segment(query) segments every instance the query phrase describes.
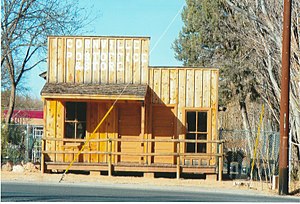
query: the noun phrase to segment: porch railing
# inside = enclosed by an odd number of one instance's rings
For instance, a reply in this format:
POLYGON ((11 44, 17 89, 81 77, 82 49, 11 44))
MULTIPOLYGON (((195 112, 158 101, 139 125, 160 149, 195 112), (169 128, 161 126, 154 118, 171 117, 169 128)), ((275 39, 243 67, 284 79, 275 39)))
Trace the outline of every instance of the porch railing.
POLYGON ((112 164, 113 166, 112 157, 115 156, 134 156, 143 157, 168 156, 172 156, 176 157, 177 178, 180 173, 180 168, 186 164, 182 164, 182 159, 190 157, 196 158, 207 157, 215 157, 218 168, 219 180, 222 180, 222 174, 224 159, 224 151, 223 153, 224 140, 207 140, 201 141, 197 140, 177 139, 122 139, 118 138, 96 139, 87 139, 80 139, 60 138, 44 137, 42 140, 42 162, 45 161, 43 157, 47 154, 54 154, 55 159, 57 154, 78 154, 83 144, 87 142, 86 146, 89 147, 89 144, 93 142, 103 143, 107 143, 106 148, 108 151, 83 150, 79 155, 90 154, 107 155, 107 159, 106 162, 100 162, 103 163, 107 163, 108 167, 108 174, 112 176, 112 164), (147 145, 150 143, 167 142, 176 144, 176 152, 123 152, 117 151, 118 147, 113 150, 113 142, 134 142, 147 145), (188 142, 189 143, 216 144, 216 152, 200 153, 192 153, 180 152, 180 145, 188 142), (70 143, 74 143, 74 147, 79 146, 78 150, 72 150, 74 151, 66 150, 45 150, 46 141, 54 141, 56 147, 56 142, 70 143))

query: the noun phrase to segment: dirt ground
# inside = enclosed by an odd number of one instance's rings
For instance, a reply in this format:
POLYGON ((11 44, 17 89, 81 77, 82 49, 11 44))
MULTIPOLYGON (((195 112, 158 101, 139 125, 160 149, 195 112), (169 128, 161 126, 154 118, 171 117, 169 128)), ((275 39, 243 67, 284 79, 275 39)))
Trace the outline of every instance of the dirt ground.
MULTIPOLYGON (((89 175, 80 174, 68 173, 64 178, 62 182, 67 183, 91 183, 114 184, 132 184, 164 186, 187 186, 191 187, 195 186, 199 186, 203 188, 230 189, 248 190, 253 192, 257 191, 262 192, 266 194, 272 195, 278 194, 278 190, 271 190, 271 184, 256 182, 251 182, 242 180, 226 181, 216 181, 200 179, 179 179, 179 180, 172 178, 147 178, 143 177, 121 176, 113 176, 111 177, 94 173, 89 175)), ((18 173, 9 171, 1 171, 1 181, 8 181, 31 182, 54 183, 58 183, 61 178, 63 174, 61 173, 51 173, 43 174, 39 172, 30 172, 26 171, 22 173, 18 173)), ((299 182, 290 187, 291 192, 298 189, 298 193, 294 193, 294 196, 300 196, 300 184, 299 182)))

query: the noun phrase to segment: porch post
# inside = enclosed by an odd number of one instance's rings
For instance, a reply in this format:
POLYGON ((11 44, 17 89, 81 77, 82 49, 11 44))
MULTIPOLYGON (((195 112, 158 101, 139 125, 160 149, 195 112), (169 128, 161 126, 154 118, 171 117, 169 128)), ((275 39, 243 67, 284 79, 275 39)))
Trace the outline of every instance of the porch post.
POLYGON ((45 142, 43 138, 42 137, 41 151, 41 172, 42 174, 45 173, 45 167, 44 164, 45 166, 44 162, 45 164, 44 153, 45 147, 44 146, 45 142))
MULTIPOLYGON (((145 138, 145 107, 144 100, 141 105, 141 138, 144 140, 145 138)), ((145 143, 144 141, 141 143, 141 147, 142 153, 145 153, 145 143)), ((141 156, 140 159, 140 163, 144 163, 143 162, 146 156, 141 156)))
POLYGON ((176 173, 176 178, 179 179, 180 179, 181 170, 180 165, 180 142, 177 142, 177 162, 176 160, 177 164, 176 162, 177 167, 176 170, 177 168, 176 173))
POLYGON ((223 167, 223 141, 221 141, 221 143, 219 145, 219 155, 220 153, 219 160, 219 164, 218 171, 219 169, 218 176, 218 180, 221 181, 222 181, 223 167))
MULTIPOLYGON (((149 109, 148 124, 148 138, 146 139, 152 139, 152 105, 150 101, 149 109)), ((152 142, 147 142, 147 145, 148 149, 147 153, 152 153, 152 144, 153 146, 152 142)), ((148 160, 148 165, 150 165, 152 161, 152 156, 150 155, 147 156, 148 160)))

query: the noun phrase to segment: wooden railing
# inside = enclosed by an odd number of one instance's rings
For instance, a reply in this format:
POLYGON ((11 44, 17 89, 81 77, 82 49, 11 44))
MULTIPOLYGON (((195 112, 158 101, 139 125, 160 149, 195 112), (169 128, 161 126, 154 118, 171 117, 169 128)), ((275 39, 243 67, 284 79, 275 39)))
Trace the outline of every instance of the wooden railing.
POLYGON ((191 157, 197 157, 195 158, 204 157, 215 157, 218 164, 218 168, 219 180, 222 180, 223 158, 224 155, 223 150, 224 140, 207 140, 201 141, 197 140, 177 139, 129 139, 112 138, 102 139, 89 139, 87 143, 87 140, 88 139, 80 139, 58 138, 47 137, 42 139, 42 163, 44 160, 44 156, 47 154, 77 154, 79 151, 79 149, 74 151, 66 150, 45 150, 45 145, 46 141, 54 141, 56 147, 56 142, 70 143, 67 145, 72 145, 74 142, 74 147, 82 145, 86 143, 86 146, 89 147, 90 143, 94 142, 103 143, 108 143, 107 147, 108 151, 103 151, 83 150, 80 155, 85 154, 90 154, 107 155, 107 159, 106 162, 108 166, 108 172, 111 176, 112 168, 112 156, 117 155, 137 156, 141 157, 150 156, 172 156, 176 157, 177 175, 180 175, 180 171, 182 158, 191 157), (167 142, 171 142, 177 145, 176 152, 168 152, 164 153, 160 152, 132 152, 134 153, 113 151, 112 144, 113 146, 113 142, 125 142, 148 143, 167 142), (216 152, 200 153, 190 153, 180 152, 180 145, 187 143, 192 143, 217 144, 216 152))

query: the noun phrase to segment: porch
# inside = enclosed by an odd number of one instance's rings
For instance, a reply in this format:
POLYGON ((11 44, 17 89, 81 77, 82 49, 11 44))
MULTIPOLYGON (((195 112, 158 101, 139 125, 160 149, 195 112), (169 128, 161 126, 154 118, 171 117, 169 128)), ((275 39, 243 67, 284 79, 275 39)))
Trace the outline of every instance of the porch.
POLYGON ((207 178, 209 177, 216 179, 218 174, 218 180, 222 181, 222 168, 218 168, 218 166, 223 166, 223 147, 224 141, 204 141, 208 145, 217 145, 217 153, 180 153, 180 145, 197 141, 191 140, 172 139, 170 140, 148 139, 140 140, 133 140, 113 138, 109 139, 92 139, 88 140, 84 139, 80 140, 51 138, 43 138, 43 160, 45 160, 45 156, 51 154, 53 158, 61 158, 58 160, 45 161, 45 163, 42 167, 42 172, 46 172, 56 170, 78 170, 94 172, 107 172, 108 176, 113 176, 115 172, 140 172, 145 174, 143 175, 153 175, 158 172, 169 173, 176 173, 177 180, 180 178, 182 173, 195 174, 205 174, 207 178), (118 151, 118 148, 112 148, 116 144, 121 144, 122 142, 143 144, 147 147, 149 143, 171 143, 176 146, 177 152, 160 152, 158 153, 149 151, 143 152, 122 152, 118 151), (61 151, 46 151, 44 145, 46 140, 57 142, 67 142, 67 144, 73 144, 61 151), (107 151, 92 151, 87 148, 91 142, 103 143, 107 145, 108 149, 107 151), (175 157, 175 163, 160 163, 154 162, 161 157, 175 157), (132 162, 124 162, 120 159, 122 156, 131 157, 138 157, 140 161, 132 162), (94 162, 90 159, 93 157, 104 158, 102 161, 94 162), (212 164, 208 161, 212 159, 219 161, 212 164), (71 161, 75 162, 70 166, 71 161))

